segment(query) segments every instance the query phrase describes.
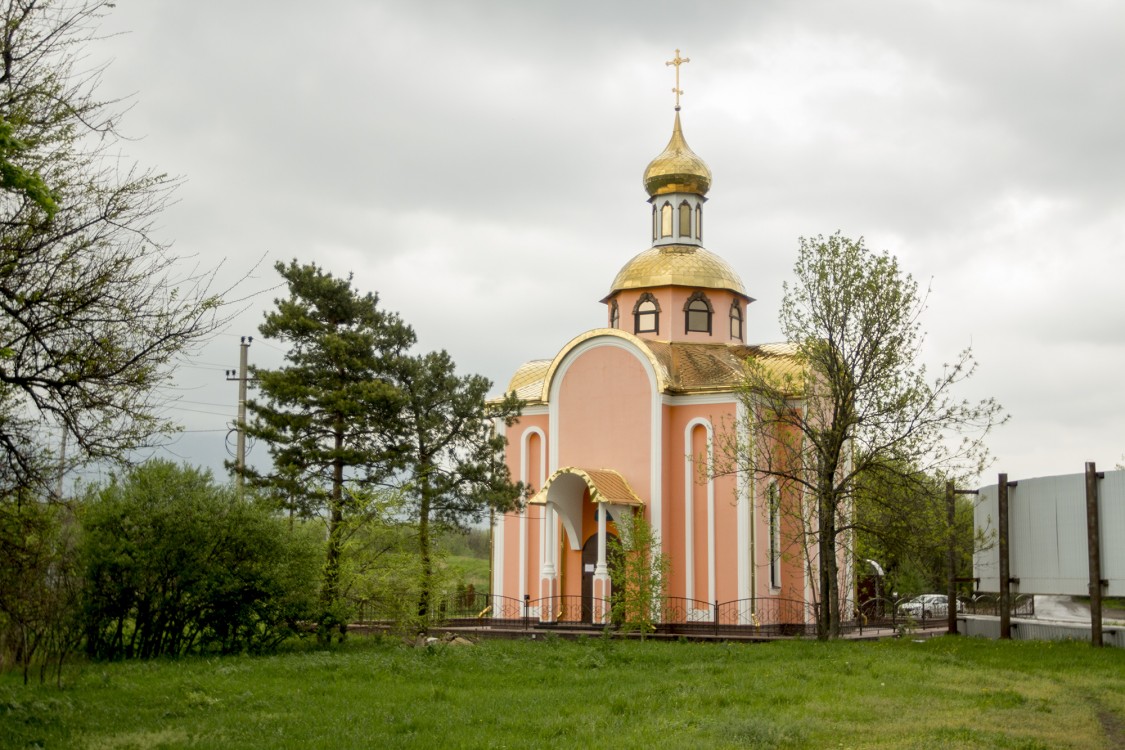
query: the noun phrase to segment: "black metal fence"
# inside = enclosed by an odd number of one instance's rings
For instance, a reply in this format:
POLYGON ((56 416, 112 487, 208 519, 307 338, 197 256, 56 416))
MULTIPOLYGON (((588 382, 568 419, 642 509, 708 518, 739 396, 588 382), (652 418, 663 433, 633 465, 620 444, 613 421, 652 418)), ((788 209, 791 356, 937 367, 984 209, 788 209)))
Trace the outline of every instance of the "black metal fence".
MULTIPOLYGON (((765 597, 715 602, 679 597, 665 597, 654 602, 652 619, 657 634, 762 637, 816 637, 816 605, 799 600, 765 597)), ((436 607, 432 618, 435 625, 462 627, 531 629, 619 629, 622 623, 613 619, 611 601, 571 595, 537 599, 519 599, 497 595, 475 593, 468 595, 460 594, 442 602, 436 607)), ((841 630, 846 633, 877 629, 938 628, 947 621, 947 608, 943 606, 910 609, 911 596, 897 599, 876 598, 857 603, 844 601, 841 611, 841 630)), ((1000 598, 991 595, 957 599, 958 614, 998 615, 1000 598)), ((1012 599, 1011 616, 1034 616, 1034 597, 1025 595, 1012 599)))

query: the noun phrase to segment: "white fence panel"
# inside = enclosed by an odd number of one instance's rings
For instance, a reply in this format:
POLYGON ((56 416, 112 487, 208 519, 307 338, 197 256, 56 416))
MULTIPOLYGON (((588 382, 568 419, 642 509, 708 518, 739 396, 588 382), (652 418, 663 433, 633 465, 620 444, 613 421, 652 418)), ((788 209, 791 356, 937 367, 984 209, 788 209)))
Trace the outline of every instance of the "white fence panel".
MULTIPOLYGON (((1087 595, 1089 578, 1084 473, 1019 480, 1016 487, 1008 487, 1010 575, 1020 581, 1012 590, 1021 593, 1087 595)), ((1098 482, 1102 577, 1111 583, 1102 593, 1111 596, 1125 596, 1125 471, 1110 471, 1098 482)), ((992 543, 974 556, 974 575, 981 579, 979 587, 982 591, 999 591, 998 506, 998 487, 991 485, 981 489, 975 511, 975 524, 992 543)))

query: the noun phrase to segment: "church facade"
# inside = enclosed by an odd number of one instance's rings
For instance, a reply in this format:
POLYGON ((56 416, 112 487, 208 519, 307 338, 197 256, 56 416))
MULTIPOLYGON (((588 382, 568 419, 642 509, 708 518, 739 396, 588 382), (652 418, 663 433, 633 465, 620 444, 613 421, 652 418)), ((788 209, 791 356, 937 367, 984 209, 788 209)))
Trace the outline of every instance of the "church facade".
POLYGON ((513 476, 530 486, 533 495, 524 510, 498 517, 493 525, 492 592, 494 599, 520 603, 520 615, 547 622, 568 621, 605 622, 612 585, 606 544, 622 514, 641 513, 649 523, 670 563, 667 596, 679 602, 671 616, 684 621, 712 621, 720 602, 734 603, 727 618, 733 624, 757 623, 768 600, 808 603, 813 597, 810 561, 794 542, 801 534, 795 514, 783 512, 785 503, 799 502, 765 477, 712 472, 717 451, 745 419, 738 389, 747 357, 767 358, 775 367, 796 367, 788 344, 748 345, 747 311, 753 301, 734 267, 704 247, 704 206, 711 183, 711 169, 687 146, 677 103, 671 138, 666 148, 645 169, 643 181, 651 206, 650 247, 627 261, 608 286, 605 326, 575 335, 553 358, 529 361, 520 367, 507 386, 526 403, 519 421, 506 429, 508 465, 513 476))

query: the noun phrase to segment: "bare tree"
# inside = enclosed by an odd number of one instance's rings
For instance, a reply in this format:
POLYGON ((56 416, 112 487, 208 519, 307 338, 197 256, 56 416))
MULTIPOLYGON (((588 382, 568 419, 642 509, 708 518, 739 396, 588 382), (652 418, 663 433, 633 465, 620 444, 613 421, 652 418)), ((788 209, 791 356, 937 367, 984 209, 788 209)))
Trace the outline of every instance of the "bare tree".
POLYGON ((117 459, 174 427, 162 414, 158 387, 168 379, 175 360, 213 333, 219 322, 220 299, 209 290, 212 273, 181 269, 179 261, 150 232, 177 181, 130 164, 118 153, 121 102, 99 100, 95 94, 103 68, 87 64, 86 46, 96 38, 98 22, 112 4, 101 0, 9 0, 0 7, 0 119, 8 148, 1 161, 19 166, 0 192, 0 492, 6 495, 29 489, 41 494, 59 469, 59 457, 48 448, 58 440, 60 425, 67 438, 67 457, 73 462, 117 459))

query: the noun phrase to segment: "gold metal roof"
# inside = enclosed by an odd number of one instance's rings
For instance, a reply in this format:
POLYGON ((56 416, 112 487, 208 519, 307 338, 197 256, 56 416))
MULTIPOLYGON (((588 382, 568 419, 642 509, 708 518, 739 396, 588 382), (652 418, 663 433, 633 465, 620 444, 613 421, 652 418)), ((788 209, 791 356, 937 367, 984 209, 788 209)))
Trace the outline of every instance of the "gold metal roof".
POLYGON ((705 195, 710 189, 712 175, 706 163, 689 148, 682 132, 678 110, 675 116, 673 133, 669 142, 663 152, 650 162, 644 173, 643 181, 645 189, 651 197, 668 193, 679 192, 705 195))
POLYGON ((609 293, 603 302, 616 293, 623 290, 648 288, 673 285, 700 288, 725 289, 747 297, 741 279, 731 266, 717 255, 701 247, 689 245, 672 244, 653 247, 636 255, 623 266, 614 279, 609 293))
POLYGON ((559 363, 571 349, 585 341, 600 336, 613 336, 630 341, 644 352, 657 374, 657 387, 663 393, 682 395, 697 393, 722 393, 735 391, 743 381, 746 359, 753 357, 761 361, 780 382, 791 381, 798 389, 803 381, 803 370, 794 344, 785 343, 754 345, 686 343, 642 339, 617 329, 594 329, 577 337, 567 344, 552 361, 538 360, 523 365, 512 378, 508 391, 516 390, 519 397, 530 403, 544 404, 548 402, 550 380, 559 363))
POLYGON ((740 386, 744 378, 746 360, 752 357, 761 360, 771 373, 782 379, 789 375, 794 382, 800 382, 801 366, 796 356, 796 347, 791 344, 742 345, 671 342, 644 340, 645 344, 667 372, 669 393, 683 394, 733 391, 740 386))
POLYGON ((643 502, 620 473, 612 469, 585 469, 578 467, 564 467, 553 473, 540 490, 528 503, 535 504, 545 504, 550 486, 558 477, 565 474, 576 475, 584 481, 589 489, 591 502, 638 506, 644 506, 643 502))
POLYGON ((530 361, 520 366, 510 380, 506 393, 515 392, 517 397, 522 400, 538 400, 541 394, 543 379, 552 362, 548 359, 530 361))

